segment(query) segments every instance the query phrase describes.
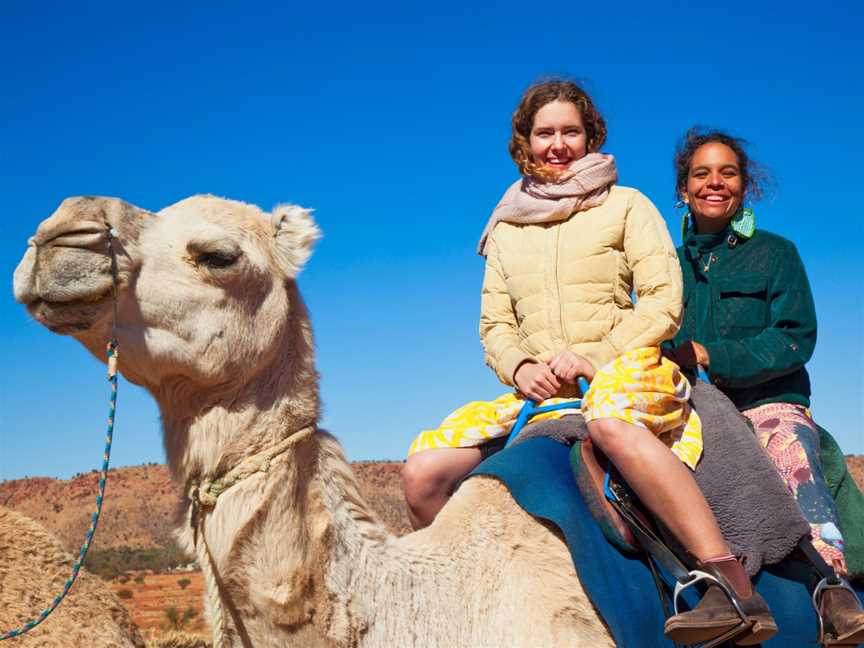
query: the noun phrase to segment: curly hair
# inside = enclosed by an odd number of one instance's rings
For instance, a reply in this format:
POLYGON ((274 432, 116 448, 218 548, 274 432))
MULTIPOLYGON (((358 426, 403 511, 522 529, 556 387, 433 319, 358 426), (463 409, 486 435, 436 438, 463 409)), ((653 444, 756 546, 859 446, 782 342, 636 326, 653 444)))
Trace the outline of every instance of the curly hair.
POLYGON ((732 136, 720 130, 713 130, 700 126, 692 126, 678 142, 674 158, 674 164, 676 177, 675 184, 675 195, 677 199, 685 192, 693 156, 701 146, 711 143, 720 143, 730 148, 736 156, 746 197, 753 201, 757 201, 764 197, 768 188, 773 182, 770 172, 763 166, 749 157, 746 148, 748 144, 746 140, 732 136))
POLYGON ((540 108, 555 101, 572 102, 580 112, 586 132, 588 152, 596 152, 606 140, 607 132, 605 121, 588 94, 573 81, 559 78, 554 78, 533 84, 524 93, 512 117, 512 132, 508 148, 512 158, 518 167, 521 174, 533 176, 548 180, 554 179, 560 173, 545 168, 535 163, 531 152, 530 136, 535 116, 540 108))

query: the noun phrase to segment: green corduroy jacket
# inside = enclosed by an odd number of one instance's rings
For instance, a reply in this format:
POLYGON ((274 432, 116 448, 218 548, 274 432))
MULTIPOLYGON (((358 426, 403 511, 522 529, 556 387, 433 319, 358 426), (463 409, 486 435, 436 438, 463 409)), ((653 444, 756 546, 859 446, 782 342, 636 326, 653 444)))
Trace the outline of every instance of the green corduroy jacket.
MULTIPOLYGON (((691 339, 703 344, 710 355, 709 374, 713 382, 742 410, 772 402, 790 402, 809 406, 810 382, 804 365, 812 355, 816 340, 816 314, 806 273, 794 244, 779 236, 759 230, 749 239, 738 237, 728 228, 714 235, 697 235, 690 229, 682 246, 677 249, 683 274, 685 311, 682 325, 672 345, 691 339)), ((864 581, 864 496, 849 474, 843 453, 831 435, 820 426, 820 461, 826 481, 840 513, 850 578, 864 581)))
POLYGON ((730 228, 716 234, 697 235, 691 228, 682 246, 677 249, 683 274, 685 311, 682 325, 674 340, 675 345, 689 339, 702 343, 710 355, 710 378, 741 410, 771 402, 789 402, 809 406, 810 380, 804 365, 811 358, 816 342, 817 327, 814 303, 805 270, 794 244, 779 236, 758 229, 750 239, 736 236, 730 228))

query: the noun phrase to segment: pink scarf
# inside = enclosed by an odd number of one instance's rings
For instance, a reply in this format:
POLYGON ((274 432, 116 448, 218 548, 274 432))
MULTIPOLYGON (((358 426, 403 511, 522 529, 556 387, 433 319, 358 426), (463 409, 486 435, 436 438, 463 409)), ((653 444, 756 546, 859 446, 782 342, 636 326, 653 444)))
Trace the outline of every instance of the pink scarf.
POLYGON ((509 187, 494 210, 484 229, 476 251, 485 257, 488 238, 498 221, 524 224, 533 224, 567 220, 572 214, 603 204, 608 195, 609 189, 617 180, 617 171, 613 156, 599 153, 590 153, 571 164, 566 172, 557 181, 547 182, 527 175, 509 187))

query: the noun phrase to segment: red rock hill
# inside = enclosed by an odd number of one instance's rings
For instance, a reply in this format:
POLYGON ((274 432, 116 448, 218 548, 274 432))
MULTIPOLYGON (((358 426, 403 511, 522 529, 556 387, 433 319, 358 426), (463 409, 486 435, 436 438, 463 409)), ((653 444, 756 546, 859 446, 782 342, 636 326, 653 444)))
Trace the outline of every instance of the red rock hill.
MULTIPOLYGON (((103 549, 125 547, 146 548, 166 546, 181 498, 170 482, 166 466, 153 464, 112 469, 109 474, 105 503, 94 545, 103 549)), ((99 474, 95 471, 69 480, 33 478, 0 482, 0 504, 20 512, 38 521, 58 536, 70 551, 77 551, 89 525, 89 515, 94 510, 99 474)), ((402 462, 363 462, 352 463, 364 496, 382 520, 394 533, 403 534, 409 529, 402 492, 401 478, 402 462)), ((864 490, 864 456, 847 456, 847 462, 854 479, 864 490)))

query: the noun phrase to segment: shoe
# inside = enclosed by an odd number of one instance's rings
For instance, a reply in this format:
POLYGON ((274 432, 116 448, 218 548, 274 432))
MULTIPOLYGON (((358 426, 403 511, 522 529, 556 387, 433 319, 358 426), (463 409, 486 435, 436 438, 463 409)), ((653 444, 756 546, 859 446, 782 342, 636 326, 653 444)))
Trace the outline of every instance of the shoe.
POLYGON ((664 633, 669 639, 680 644, 700 644, 725 636, 739 645, 753 645, 766 640, 777 632, 777 626, 764 599, 752 588, 742 566, 736 559, 699 565, 699 569, 713 576, 730 590, 736 598, 745 618, 741 618, 724 591, 716 584, 710 585, 705 594, 693 610, 672 616, 665 622, 664 633), (738 583, 738 588, 734 587, 731 583, 738 583))
POLYGON ((854 646, 864 643, 864 611, 858 598, 852 591, 843 587, 832 587, 824 590, 819 601, 819 610, 823 623, 824 632, 823 645, 828 646, 854 646))

